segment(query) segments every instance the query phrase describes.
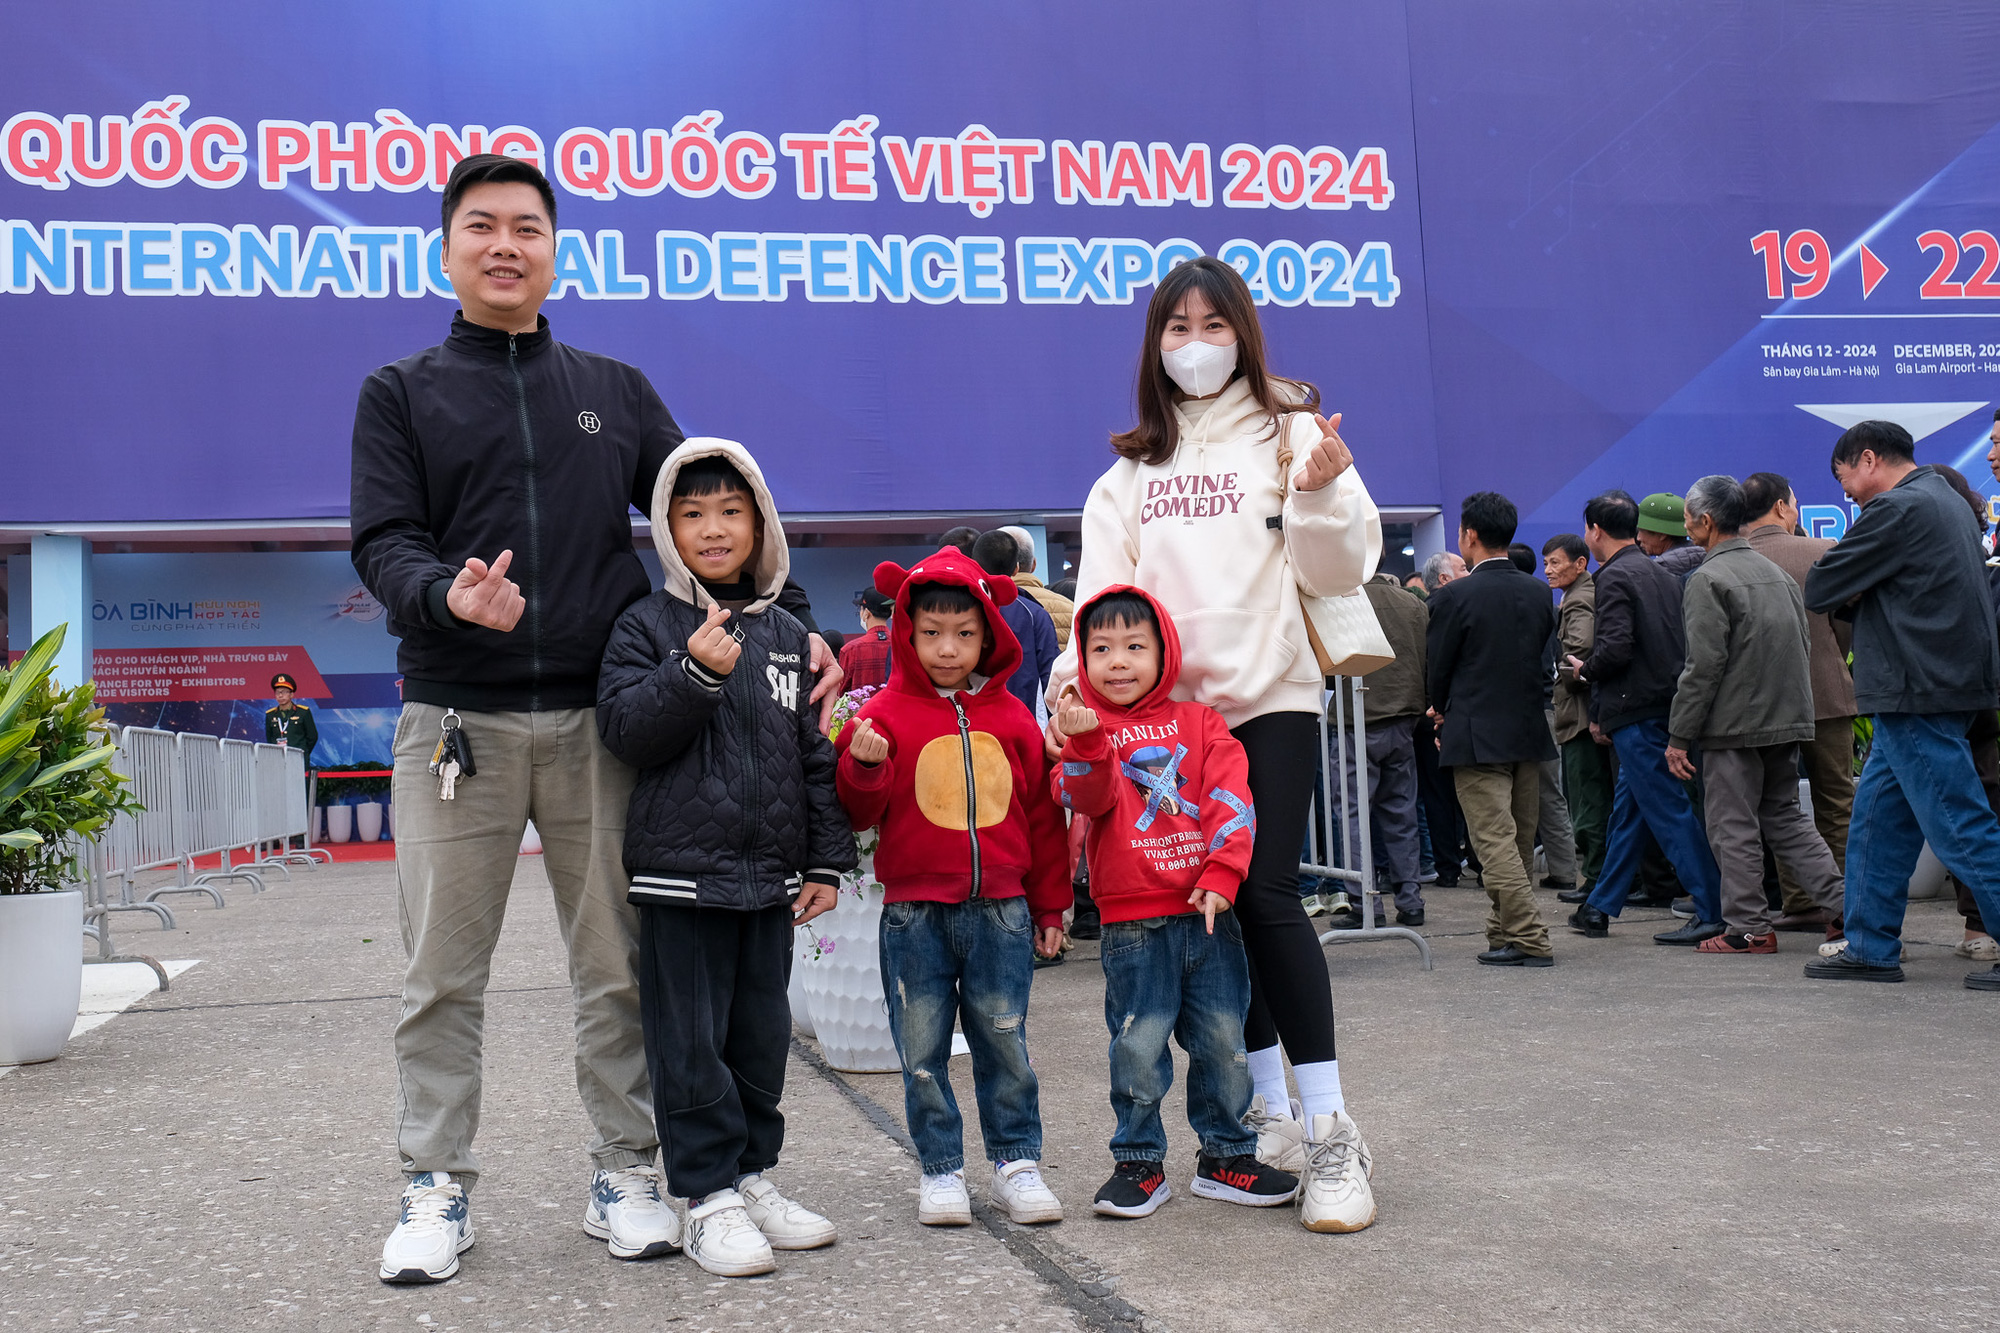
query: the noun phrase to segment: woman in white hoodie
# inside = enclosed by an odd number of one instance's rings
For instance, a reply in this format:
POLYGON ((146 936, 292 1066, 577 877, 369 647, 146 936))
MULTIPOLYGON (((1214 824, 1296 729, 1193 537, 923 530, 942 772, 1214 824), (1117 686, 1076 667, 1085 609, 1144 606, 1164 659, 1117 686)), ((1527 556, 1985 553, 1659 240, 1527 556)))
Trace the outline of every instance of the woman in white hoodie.
MULTIPOLYGON (((1150 304, 1137 379, 1138 425, 1111 441, 1120 458, 1096 483, 1085 506, 1076 602, 1080 606, 1110 584, 1135 584, 1162 602, 1178 625, 1185 660, 1175 695, 1216 708, 1248 753, 1256 826, 1253 860, 1235 903, 1253 981, 1245 1034, 1257 1096, 1261 1155, 1288 1169, 1302 1167, 1301 1218, 1311 1230, 1357 1230, 1373 1221, 1366 1146, 1345 1110, 1338 1074, 1333 1010, 1325 958, 1294 887, 1316 771, 1323 678, 1308 637, 1299 597, 1345 595, 1373 574, 1381 549, 1380 518, 1336 429, 1341 417, 1321 418, 1313 385, 1272 376, 1264 366, 1264 338, 1250 292, 1233 267, 1206 256, 1180 264, 1159 283, 1150 304), (1296 1115, 1284 1081, 1288 1053, 1303 1105, 1296 1115)), ((1051 700, 1076 676, 1075 640, 1051 674, 1051 700)))

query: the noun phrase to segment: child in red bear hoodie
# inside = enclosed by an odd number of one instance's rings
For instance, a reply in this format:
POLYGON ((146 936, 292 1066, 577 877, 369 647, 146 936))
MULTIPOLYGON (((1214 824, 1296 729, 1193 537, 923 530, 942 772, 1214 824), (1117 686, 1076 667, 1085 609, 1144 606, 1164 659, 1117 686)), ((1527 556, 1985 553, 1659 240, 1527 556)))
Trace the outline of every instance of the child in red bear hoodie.
POLYGON ((902 1063, 907 1123, 921 1163, 919 1221, 929 1225, 967 1225, 972 1220, 964 1173, 962 1121, 947 1072, 956 1016, 970 1046, 986 1158, 995 1164, 989 1194, 1015 1223, 1060 1221, 1062 1205, 1042 1179, 1038 1084, 1027 1055, 1024 1024, 1035 952, 1053 956, 1061 942, 1061 914, 1071 900, 1063 819, 1050 794, 1043 736, 1032 715, 1005 687, 1022 654, 998 609, 1018 595, 1011 579, 992 577, 954 548, 944 548, 907 570, 887 561, 874 571, 877 590, 893 597, 890 678, 838 737, 837 792, 856 829, 882 828, 874 868, 886 891, 881 930, 881 964, 891 1026, 902 1063))
POLYGON ((1095 1212, 1116 1217, 1147 1217, 1172 1195, 1163 1171, 1167 1143, 1159 1109, 1173 1081, 1168 1039, 1176 1035, 1189 1056, 1188 1117, 1201 1142, 1191 1191, 1200 1196, 1254 1206, 1278 1206, 1295 1198, 1298 1177, 1258 1162, 1256 1133, 1244 1124, 1254 1094, 1243 1038, 1249 999, 1248 965, 1231 907, 1250 862, 1256 827, 1245 752, 1220 715, 1204 705, 1171 697, 1182 667, 1179 637, 1168 613, 1146 592, 1114 585, 1079 608, 1073 627, 1080 667, 1073 693, 1064 693, 1058 725, 1067 738, 1051 787, 1061 804, 1090 819, 1086 845, 1093 891, 1102 919, 1102 957, 1110 1054, 1114 1173, 1095 1197, 1095 1212))

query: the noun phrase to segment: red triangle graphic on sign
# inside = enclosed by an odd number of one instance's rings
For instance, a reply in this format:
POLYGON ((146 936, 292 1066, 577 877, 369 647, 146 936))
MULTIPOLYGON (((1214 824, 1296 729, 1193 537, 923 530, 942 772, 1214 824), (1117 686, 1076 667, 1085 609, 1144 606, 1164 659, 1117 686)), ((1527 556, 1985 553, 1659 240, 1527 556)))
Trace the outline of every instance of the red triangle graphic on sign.
POLYGON ((1864 300, 1868 297, 1886 274, 1887 266, 1875 256, 1865 244, 1860 247, 1860 253, 1864 300))

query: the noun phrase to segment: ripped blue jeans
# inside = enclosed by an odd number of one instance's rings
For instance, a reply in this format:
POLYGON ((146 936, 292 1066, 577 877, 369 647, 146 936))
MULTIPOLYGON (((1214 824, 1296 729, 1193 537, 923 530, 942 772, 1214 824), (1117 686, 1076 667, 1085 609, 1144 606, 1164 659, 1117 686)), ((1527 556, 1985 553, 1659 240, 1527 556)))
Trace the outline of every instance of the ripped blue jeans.
POLYGON ((1114 1160, 1164 1162, 1167 1145, 1160 1109, 1174 1078, 1168 1039, 1175 1038, 1190 1058, 1186 1110, 1204 1153, 1221 1158, 1255 1153, 1256 1135, 1243 1124, 1254 1090, 1245 1052, 1244 1023, 1249 1004, 1248 965, 1234 911, 1217 915, 1212 936, 1198 913, 1103 924, 1101 945, 1110 1046, 1111 1101, 1118 1125, 1110 1144, 1114 1160))
POLYGON ((963 1122, 948 1074, 955 1017, 970 1046, 974 1087, 987 1161, 1041 1158, 1042 1144, 1037 1081, 1026 1050, 1025 1017, 1033 972, 1032 919, 1025 898, 1018 895, 952 904, 907 901, 885 904, 881 929, 881 966, 891 1028, 902 1064, 907 1124, 925 1174, 940 1174, 964 1167, 963 1122))

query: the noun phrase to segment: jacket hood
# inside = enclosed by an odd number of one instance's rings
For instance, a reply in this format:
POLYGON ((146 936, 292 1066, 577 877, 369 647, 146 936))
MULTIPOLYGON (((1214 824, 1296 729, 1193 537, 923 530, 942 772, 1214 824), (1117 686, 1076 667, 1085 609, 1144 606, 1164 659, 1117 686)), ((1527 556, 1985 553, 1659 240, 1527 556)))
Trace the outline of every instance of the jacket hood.
POLYGON ((1179 680, 1182 668, 1182 651, 1176 625, 1160 602, 1144 589, 1121 584, 1108 587, 1077 608, 1072 624, 1073 639, 1078 655, 1078 670, 1075 686, 1086 705, 1101 715, 1137 719, 1152 711, 1170 706, 1172 693, 1179 680), (1081 627, 1090 607, 1114 594, 1132 594, 1144 599, 1153 611, 1160 630, 1162 657, 1160 678, 1151 690, 1129 708, 1105 700, 1095 689, 1089 679, 1081 627))
POLYGON ((741 573, 752 581, 758 595, 745 610, 749 614, 763 610, 775 602, 790 574, 789 550, 775 502, 759 467, 746 448, 737 442, 713 437, 694 437, 685 440, 664 462, 655 485, 649 512, 655 546, 661 560, 664 589, 704 609, 716 602, 688 568, 674 545, 669 518, 674 482, 683 466, 702 458, 721 457, 733 465, 751 485, 762 521, 762 533, 755 554, 741 573))
POLYGON ((911 587, 925 582, 965 587, 978 600, 987 625, 989 642, 975 671, 1004 692, 1005 683, 1023 660, 1019 643, 998 608, 1014 601, 1020 592, 1010 578, 987 575, 979 565, 956 548, 947 546, 906 569, 886 560, 874 570, 874 587, 895 602, 891 625, 892 669, 887 688, 935 696, 935 689, 916 654, 910 608, 911 587))
MULTIPOLYGON (((1251 392, 1247 376, 1238 375, 1211 400, 1177 400, 1174 404, 1178 428, 1179 442, 1199 445, 1218 444, 1245 437, 1276 440, 1276 433, 1271 415, 1265 411, 1251 392)), ((1274 398, 1283 404, 1298 397, 1287 385, 1273 381, 1271 386, 1274 398)))

